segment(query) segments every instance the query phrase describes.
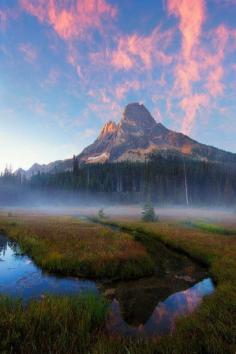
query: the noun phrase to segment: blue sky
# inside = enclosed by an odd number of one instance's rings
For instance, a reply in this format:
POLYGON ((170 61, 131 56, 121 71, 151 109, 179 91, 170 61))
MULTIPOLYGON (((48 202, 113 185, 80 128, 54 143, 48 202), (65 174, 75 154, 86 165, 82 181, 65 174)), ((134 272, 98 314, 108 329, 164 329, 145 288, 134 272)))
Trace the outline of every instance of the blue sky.
POLYGON ((0 171, 8 164, 15 169, 19 167, 27 168, 35 162, 43 163, 66 158, 78 153, 95 139, 104 123, 108 120, 118 121, 126 104, 133 101, 143 102, 156 119, 171 129, 183 132, 201 142, 236 152, 236 0, 115 0, 0 0, 0 11, 0 171))

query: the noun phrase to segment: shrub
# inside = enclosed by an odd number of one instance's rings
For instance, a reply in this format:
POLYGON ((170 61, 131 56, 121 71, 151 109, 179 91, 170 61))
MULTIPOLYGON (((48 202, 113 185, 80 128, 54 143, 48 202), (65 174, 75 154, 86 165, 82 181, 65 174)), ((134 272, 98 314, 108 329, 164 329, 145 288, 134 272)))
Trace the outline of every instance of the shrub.
POLYGON ((142 220, 146 222, 153 222, 158 221, 158 217, 155 213, 154 207, 153 206, 151 202, 152 201, 148 201, 144 206, 142 213, 142 220))
POLYGON ((105 219, 106 217, 105 212, 104 214, 104 209, 102 208, 100 209, 99 209, 98 213, 98 217, 101 219, 105 219))

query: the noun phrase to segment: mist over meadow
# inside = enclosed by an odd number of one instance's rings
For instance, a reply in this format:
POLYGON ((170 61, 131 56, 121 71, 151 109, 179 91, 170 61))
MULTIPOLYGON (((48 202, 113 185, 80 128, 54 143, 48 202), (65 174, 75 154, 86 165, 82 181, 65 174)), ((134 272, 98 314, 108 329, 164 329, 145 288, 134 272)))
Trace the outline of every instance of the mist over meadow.
POLYGON ((128 161, 126 162, 97 164, 78 166, 75 161, 70 171, 50 173, 38 173, 27 179, 22 175, 6 170, 0 178, 0 206, 35 207, 65 207, 69 206, 78 207, 98 207, 104 205, 110 206, 141 205, 149 200, 157 207, 163 207, 174 206, 228 208, 234 209, 236 204, 236 171, 234 165, 219 163, 196 161, 176 156, 166 158, 156 156, 144 163, 128 161))

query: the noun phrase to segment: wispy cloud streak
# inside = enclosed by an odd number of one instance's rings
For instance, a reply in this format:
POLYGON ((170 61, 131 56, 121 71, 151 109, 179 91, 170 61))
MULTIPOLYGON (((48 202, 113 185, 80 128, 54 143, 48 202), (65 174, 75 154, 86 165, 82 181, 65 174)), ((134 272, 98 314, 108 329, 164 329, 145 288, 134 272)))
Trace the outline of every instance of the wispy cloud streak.
POLYGON ((37 60, 38 54, 37 49, 33 47, 30 43, 21 43, 19 46, 19 50, 23 55, 26 61, 32 64, 33 63, 37 60))
POLYGON ((52 26, 55 31, 60 37, 64 39, 87 38, 91 29, 96 29, 102 32, 103 30, 103 21, 107 21, 115 17, 117 12, 115 7, 107 3, 106 0, 75 0, 69 1, 47 0, 20 0, 20 3, 23 9, 33 16, 37 17, 40 22, 45 22, 52 26))
MULTIPOLYGON (((169 21, 158 21, 148 28, 145 32, 138 28, 131 30, 124 30, 120 24, 120 5, 110 0, 18 0, 21 11, 37 19, 37 24, 44 26, 57 43, 62 43, 64 53, 58 53, 59 59, 65 58, 63 70, 59 65, 55 70, 54 63, 46 69, 47 77, 43 77, 40 86, 50 89, 61 83, 61 77, 66 77, 73 88, 73 95, 77 97, 83 96, 87 99, 86 115, 90 111, 103 119, 117 117, 124 104, 130 96, 140 100, 151 102, 153 111, 157 112, 158 117, 163 120, 168 119, 174 127, 189 135, 192 132, 198 119, 203 111, 209 110, 220 97, 224 97, 229 85, 226 80, 229 71, 235 72, 234 67, 235 63, 226 64, 227 56, 232 54, 236 49, 236 29, 223 23, 209 26, 208 21, 211 15, 207 0, 166 0, 161 2, 160 7, 169 21), (63 72, 68 64, 73 75, 63 72), (162 102, 162 108, 158 107, 162 102)), ((42 53, 27 40, 23 43, 16 45, 25 61, 32 64, 37 61, 38 57, 42 53)), ((10 12, 0 8, 0 18, 2 27, 6 28, 10 12)), ((234 7, 234 0, 216 1, 217 6, 234 7)), ((50 42, 50 35, 46 38, 50 42)))

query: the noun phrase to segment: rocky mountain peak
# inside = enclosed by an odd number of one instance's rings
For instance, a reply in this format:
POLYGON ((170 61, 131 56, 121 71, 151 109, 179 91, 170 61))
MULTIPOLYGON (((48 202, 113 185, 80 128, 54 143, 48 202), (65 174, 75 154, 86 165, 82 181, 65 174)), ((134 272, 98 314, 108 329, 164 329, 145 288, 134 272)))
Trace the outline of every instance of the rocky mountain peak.
POLYGON ((107 136, 107 135, 111 135, 117 131, 117 126, 115 122, 111 121, 110 121, 106 123, 102 129, 100 133, 99 138, 103 138, 107 136))
MULTIPOLYGON (((90 145, 84 149, 78 157, 80 163, 97 163, 127 161, 143 161, 153 153, 157 153, 166 156, 177 153, 187 155, 191 158, 207 161, 214 161, 221 162, 236 163, 236 154, 223 151, 200 143, 180 133, 168 129, 159 122, 158 124, 143 104, 135 103, 130 103, 125 108, 121 119, 118 125, 113 120, 105 124, 98 138, 90 145)), ((33 175, 39 172, 48 173, 71 170, 72 168, 72 159, 61 161, 56 161, 46 165, 42 165, 34 164, 28 171, 22 171, 22 174, 29 178, 33 175)))
POLYGON ((125 108, 122 119, 121 120, 121 124, 125 124, 136 125, 140 127, 140 128, 145 127, 149 127, 149 128, 157 124, 156 123, 156 122, 149 112, 143 104, 135 103, 129 103, 125 108))

